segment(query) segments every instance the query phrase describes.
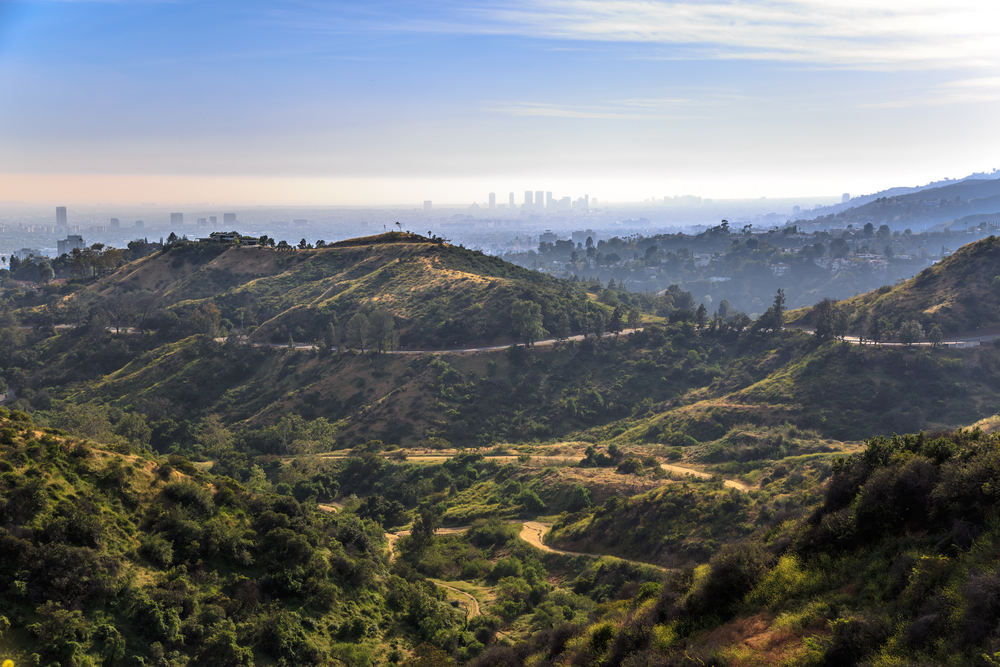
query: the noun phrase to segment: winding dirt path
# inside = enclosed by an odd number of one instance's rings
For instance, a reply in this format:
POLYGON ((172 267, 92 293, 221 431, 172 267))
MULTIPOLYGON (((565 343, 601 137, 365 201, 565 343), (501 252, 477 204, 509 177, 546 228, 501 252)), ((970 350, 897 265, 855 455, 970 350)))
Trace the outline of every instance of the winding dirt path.
POLYGON ((584 556, 590 558, 600 558, 602 555, 556 549, 542 543, 544 534, 550 530, 550 526, 538 522, 528 521, 523 524, 519 537, 533 546, 545 552, 575 556, 584 556))
MULTIPOLYGON (((709 473, 671 464, 661 464, 661 468, 668 472, 677 473, 683 475, 695 477, 702 479, 710 479, 715 476, 709 473)), ((724 487, 733 488, 743 492, 749 491, 750 487, 740 481, 729 479, 724 480, 724 487)))
POLYGON ((481 615, 481 612, 478 600, 473 595, 435 579, 427 579, 437 586, 448 590, 468 600, 468 607, 466 607, 466 621, 474 617, 481 615))

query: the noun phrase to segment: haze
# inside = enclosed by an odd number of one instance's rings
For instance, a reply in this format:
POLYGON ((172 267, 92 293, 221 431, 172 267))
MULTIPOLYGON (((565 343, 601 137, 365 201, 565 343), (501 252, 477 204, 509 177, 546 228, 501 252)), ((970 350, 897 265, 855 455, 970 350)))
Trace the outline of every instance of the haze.
POLYGON ((622 202, 689 193, 707 197, 813 196, 861 193, 992 169, 1000 142, 994 120, 1000 107, 1000 11, 995 2, 835 2, 679 3, 567 0, 505 3, 1 2, 0 16, 0 201, 46 204, 224 202, 236 204, 383 205, 431 201, 464 205, 531 189, 622 202))

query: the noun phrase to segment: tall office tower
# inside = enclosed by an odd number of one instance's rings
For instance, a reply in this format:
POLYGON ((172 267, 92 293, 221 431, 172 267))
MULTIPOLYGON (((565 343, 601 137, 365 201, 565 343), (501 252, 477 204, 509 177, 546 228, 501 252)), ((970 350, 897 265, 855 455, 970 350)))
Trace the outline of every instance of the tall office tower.
POLYGON ((110 221, 110 227, 113 228, 120 228, 120 220, 117 218, 111 218, 110 221))
POLYGON ((224 225, 235 224, 236 222, 236 213, 224 213, 223 219, 224 225))
POLYGON ((214 226, 215 225, 217 224, 217 217, 215 216, 210 216, 209 219, 210 224, 214 226))
POLYGON ((134 224, 134 228, 139 229, 145 228, 144 227, 144 221, 140 220, 136 220, 134 224))
POLYGON ((515 195, 513 192, 509 193, 509 209, 513 210, 515 207, 515 195))
POLYGON ((553 208, 554 204, 553 196, 552 192, 546 192, 545 202, 545 208, 549 209, 553 208))
POLYGON ((586 208, 589 208, 590 204, 589 197, 589 195, 585 194, 583 198, 584 200, 584 204, 586 208))
POLYGON ((62 206, 56 208, 56 221, 57 225, 67 225, 67 211, 66 207, 62 206))
POLYGON ((849 202, 851 198, 849 193, 843 193, 842 198, 842 202, 845 203, 849 202))
POLYGON ((524 204, 525 208, 529 208, 533 207, 533 191, 525 191, 524 196, 524 204))
POLYGON ((535 191, 535 201, 536 209, 541 210, 544 208, 544 191, 535 191))
POLYGON ((432 200, 425 200, 423 203, 423 210, 428 211, 432 210, 432 200))
POLYGON ((170 213, 170 221, 171 225, 178 225, 182 226, 184 223, 184 217, 183 213, 170 213))
POLYGON ((489 196, 489 208, 491 209, 495 209, 496 207, 496 194, 494 193, 490 193, 489 196))

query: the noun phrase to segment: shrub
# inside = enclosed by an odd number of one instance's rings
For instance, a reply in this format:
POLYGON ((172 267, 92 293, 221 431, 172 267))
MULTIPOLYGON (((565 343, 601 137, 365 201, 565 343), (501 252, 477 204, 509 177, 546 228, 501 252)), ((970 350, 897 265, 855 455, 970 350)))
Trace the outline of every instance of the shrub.
POLYGON ((192 482, 173 482, 164 486, 163 491, 164 495, 174 502, 183 506, 197 514, 210 514, 214 511, 215 505, 210 492, 206 489, 192 482))
POLYGON ((161 568, 167 568, 173 563, 173 549, 171 543, 158 534, 152 534, 141 538, 139 553, 151 563, 161 568))

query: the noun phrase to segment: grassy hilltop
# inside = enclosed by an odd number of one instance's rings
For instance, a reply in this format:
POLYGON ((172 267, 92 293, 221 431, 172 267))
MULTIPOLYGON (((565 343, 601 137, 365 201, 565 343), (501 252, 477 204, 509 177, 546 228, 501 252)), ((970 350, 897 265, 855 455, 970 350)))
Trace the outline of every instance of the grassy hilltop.
MULTIPOLYGON (((837 306, 847 311, 853 326, 857 326, 864 313, 887 319, 897 330, 905 320, 919 321, 926 331, 936 324, 947 334, 975 332, 979 328, 1000 323, 1000 280, 996 280, 1000 275, 1000 238, 991 236, 962 247, 953 254, 921 272, 916 276, 895 286, 889 286, 839 302, 837 306)), ((790 314, 789 322, 797 324, 815 324, 815 309, 801 309, 790 314)))
POLYGON ((437 347, 506 341, 517 336, 509 317, 511 303, 525 298, 543 305, 544 327, 555 330, 557 316, 565 312, 572 322, 578 322, 585 312, 586 296, 577 286, 504 262, 500 259, 413 234, 394 232, 331 244, 322 248, 278 250, 271 248, 200 244, 178 245, 128 265, 99 282, 101 292, 126 294, 142 290, 154 293, 158 306, 183 316, 211 302, 233 324, 253 331, 253 341, 285 343, 291 337, 300 342, 322 340, 328 324, 344 325, 354 313, 380 307, 390 310, 395 318, 401 347, 408 348, 437 347))

